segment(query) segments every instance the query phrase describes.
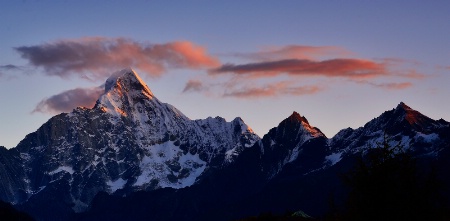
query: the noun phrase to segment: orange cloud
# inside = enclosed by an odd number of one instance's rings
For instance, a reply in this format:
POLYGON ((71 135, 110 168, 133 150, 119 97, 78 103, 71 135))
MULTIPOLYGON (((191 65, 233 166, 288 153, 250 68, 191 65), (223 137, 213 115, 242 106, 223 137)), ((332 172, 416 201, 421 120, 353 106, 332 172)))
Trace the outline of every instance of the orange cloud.
POLYGON ((170 68, 185 68, 189 69, 212 68, 219 66, 220 62, 214 57, 208 54, 204 48, 187 41, 172 42, 164 44, 146 44, 124 38, 88 37, 90 38, 69 39, 33 46, 24 46, 15 48, 23 58, 28 60, 32 66, 43 68, 48 75, 54 75, 62 77, 77 76, 84 76, 85 78, 102 79, 108 76, 113 71, 126 67, 133 67, 139 69, 152 76, 159 76, 170 68))
POLYGON ((296 75, 313 76, 337 77, 358 79, 359 78, 371 78, 388 75, 386 68, 383 64, 361 59, 333 59, 321 61, 316 61, 304 59, 289 59, 287 60, 270 61, 266 62, 252 63, 240 65, 226 64, 216 69, 210 70, 209 74, 216 74, 231 73, 239 75, 270 76, 275 76, 283 74, 296 75))
POLYGON ((297 96, 302 95, 306 95, 315 94, 321 91, 323 89, 318 86, 291 86, 292 83, 288 82, 278 82, 278 83, 266 85, 261 87, 256 87, 254 86, 250 87, 246 87, 236 90, 232 89, 223 94, 224 97, 250 98, 273 97, 284 95, 295 95, 297 96))

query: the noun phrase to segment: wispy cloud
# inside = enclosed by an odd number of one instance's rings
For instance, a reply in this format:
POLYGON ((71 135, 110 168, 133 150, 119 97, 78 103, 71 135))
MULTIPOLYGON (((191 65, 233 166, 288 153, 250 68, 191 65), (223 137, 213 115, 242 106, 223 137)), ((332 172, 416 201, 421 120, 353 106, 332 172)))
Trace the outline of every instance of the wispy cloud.
POLYGON ((315 94, 323 90, 323 88, 318 86, 314 85, 301 86, 295 85, 291 82, 277 82, 277 83, 262 85, 264 86, 255 86, 245 87, 238 89, 227 89, 229 90, 222 95, 225 97, 250 98, 275 97, 277 96, 290 95, 298 96, 315 94))
POLYGON ((400 90, 412 87, 414 85, 410 82, 402 82, 398 83, 394 82, 384 83, 377 83, 366 81, 361 81, 358 83, 368 84, 373 86, 376 87, 383 89, 394 90, 400 90))
POLYGON ((325 89, 317 86, 314 82, 312 85, 305 85, 305 79, 322 82, 329 80, 344 82, 354 82, 368 85, 385 90, 399 90, 408 88, 413 86, 412 81, 428 77, 414 69, 422 64, 416 61, 395 58, 367 59, 355 57, 355 54, 341 47, 329 46, 288 45, 281 47, 272 47, 253 53, 236 53, 237 57, 250 59, 240 64, 230 63, 208 70, 208 76, 220 79, 232 80, 235 86, 231 88, 222 83, 224 96, 229 96, 242 98, 271 97, 286 95, 307 95, 315 94, 325 89), (266 85, 254 83, 257 82, 280 81, 280 79, 289 80, 266 85), (301 78, 303 86, 294 85, 293 82, 298 82, 301 78))
POLYGON ((290 59, 310 59, 327 58, 333 56, 346 56, 352 54, 351 52, 343 48, 334 46, 318 46, 296 45, 288 45, 280 47, 275 46, 267 47, 257 52, 249 53, 236 53, 233 55, 240 57, 246 58, 259 61, 279 60, 290 59))
POLYGON ((194 80, 190 79, 186 84, 184 90, 183 88, 183 92, 198 92, 203 91, 207 89, 207 86, 202 83, 202 82, 198 80, 194 80))
POLYGON ((8 65, 0 65, 0 79, 11 79, 15 77, 10 74, 6 74, 8 73, 17 71, 21 71, 23 69, 19 66, 14 65, 10 64, 6 64, 8 65))
POLYGON ((163 44, 151 44, 138 42, 130 39, 122 38, 90 37, 89 38, 71 39, 67 39, 39 45, 18 47, 14 49, 20 53, 21 57, 29 61, 30 65, 43 68, 47 75, 53 75, 65 78, 73 76, 77 76, 90 79, 103 79, 108 76, 112 72, 125 67, 131 67, 139 69, 151 76, 159 76, 164 73, 170 68, 182 68, 193 69, 212 68, 220 65, 219 61, 214 57, 208 54, 205 48, 188 41, 183 41, 171 42, 163 44))
POLYGON ((275 76, 283 74, 295 75, 312 76, 338 77, 347 78, 370 78, 388 75, 386 68, 382 63, 377 63, 369 60, 355 59, 335 59, 320 61, 316 61, 304 59, 290 59, 286 60, 281 60, 244 64, 240 65, 230 64, 226 64, 216 69, 210 70, 209 74, 227 74, 246 75, 258 77, 265 76, 275 76))
POLYGON ((401 77, 413 79, 418 79, 418 80, 427 78, 428 77, 433 76, 431 75, 427 75, 420 73, 415 70, 408 70, 410 71, 405 71, 405 73, 399 73, 398 76, 401 77))
POLYGON ((394 90, 405 89, 410 87, 414 85, 410 82, 403 82, 401 83, 385 83, 375 84, 375 86, 382 88, 394 90))
POLYGON ((92 88, 79 88, 68 90, 40 101, 32 112, 33 113, 38 112, 55 114, 63 112, 71 112, 75 108, 80 106, 89 108, 93 107, 96 101, 99 97, 104 91, 104 87, 96 87, 92 88))
POLYGON ((6 70, 4 71, 14 70, 18 70, 22 69, 18 66, 10 64, 6 65, 0 65, 0 70, 6 70))

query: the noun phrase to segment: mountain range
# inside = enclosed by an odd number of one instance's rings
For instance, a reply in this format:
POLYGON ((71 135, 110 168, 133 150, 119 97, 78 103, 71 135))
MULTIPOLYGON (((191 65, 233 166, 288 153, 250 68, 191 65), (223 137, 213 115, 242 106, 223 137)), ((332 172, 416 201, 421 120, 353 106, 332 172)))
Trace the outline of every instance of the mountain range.
MULTIPOLYGON (((282 213, 287 210, 296 211, 300 209, 313 216, 320 217, 329 210, 328 202, 331 195, 342 204, 346 191, 338 175, 347 172, 356 164, 358 156, 363 156, 385 140, 389 135, 389 143, 401 145, 402 149, 421 161, 434 163, 438 169, 437 173, 445 186, 450 186, 450 180, 444 175, 450 173, 450 123, 442 119, 433 120, 401 102, 397 107, 384 113, 357 129, 345 128, 329 139, 317 128, 311 125, 305 117, 295 112, 261 138, 239 117, 229 122, 220 117, 197 120, 191 120, 173 106, 159 101, 134 70, 124 69, 113 74, 105 81, 105 90, 93 108, 78 107, 70 113, 63 113, 53 117, 34 132, 27 135, 16 147, 9 149, 0 146, 0 200, 10 203, 17 209, 26 212, 38 220, 212 220, 233 220, 267 211, 282 213)), ((448 191, 442 194, 448 196, 448 191)))

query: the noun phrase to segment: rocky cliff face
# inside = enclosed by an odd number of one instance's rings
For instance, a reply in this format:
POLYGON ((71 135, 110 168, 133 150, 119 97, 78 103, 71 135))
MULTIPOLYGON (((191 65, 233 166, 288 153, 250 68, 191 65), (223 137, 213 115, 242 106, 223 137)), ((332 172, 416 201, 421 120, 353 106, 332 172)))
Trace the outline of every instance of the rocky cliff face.
POLYGON ((17 203, 27 198, 27 194, 23 191, 26 189, 26 183, 22 179, 25 175, 21 163, 20 154, 15 150, 8 150, 4 147, 0 145, 0 183, 1 181, 0 190, 0 196, 2 196, 2 200, 13 203, 17 203))
POLYGON ((165 187, 180 188, 193 185, 199 176, 214 167, 220 167, 229 163, 244 149, 260 139, 239 117, 228 123, 221 117, 198 120, 191 120, 174 107, 159 101, 133 70, 127 69, 113 74, 105 83, 105 92, 98 100, 94 108, 90 109, 80 107, 69 113, 63 113, 52 118, 35 132, 28 135, 17 147, 10 150, 0 147, 0 169, 2 176, 0 187, 0 199, 10 202, 21 203, 35 199, 40 199, 47 194, 51 195, 50 189, 56 190, 64 197, 64 201, 71 204, 74 211, 83 211, 97 193, 101 191, 124 194, 140 190, 151 190, 165 187))

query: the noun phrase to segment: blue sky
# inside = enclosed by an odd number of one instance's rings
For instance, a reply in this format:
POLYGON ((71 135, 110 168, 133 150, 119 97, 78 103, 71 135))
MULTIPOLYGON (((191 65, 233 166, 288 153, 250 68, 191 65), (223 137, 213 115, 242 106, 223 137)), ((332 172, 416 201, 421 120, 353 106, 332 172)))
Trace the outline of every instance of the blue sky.
POLYGON ((238 115, 261 136, 295 111, 306 117, 312 125, 318 127, 329 137, 346 127, 357 128, 383 112, 393 108, 402 101, 432 118, 450 120, 450 103, 447 98, 450 93, 450 43, 449 37, 450 1, 223 1, 0 1, 0 145, 13 148, 25 135, 34 131, 55 114, 69 110, 75 104, 91 104, 97 87, 103 84, 110 72, 130 66, 136 70, 159 99, 175 106, 192 119, 221 116, 229 121, 238 115), (72 56, 82 54, 85 59, 72 56))

